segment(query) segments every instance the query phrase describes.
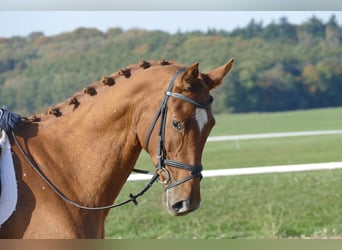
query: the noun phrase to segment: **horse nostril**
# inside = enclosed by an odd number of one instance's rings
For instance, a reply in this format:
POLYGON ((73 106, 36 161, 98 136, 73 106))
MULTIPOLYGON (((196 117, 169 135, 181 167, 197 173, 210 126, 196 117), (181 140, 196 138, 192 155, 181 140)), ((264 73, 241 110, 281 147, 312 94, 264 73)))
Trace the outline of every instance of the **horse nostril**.
POLYGON ((177 213, 181 213, 186 212, 188 211, 190 206, 188 205, 190 205, 188 200, 183 200, 178 202, 173 205, 172 206, 173 211, 177 213))

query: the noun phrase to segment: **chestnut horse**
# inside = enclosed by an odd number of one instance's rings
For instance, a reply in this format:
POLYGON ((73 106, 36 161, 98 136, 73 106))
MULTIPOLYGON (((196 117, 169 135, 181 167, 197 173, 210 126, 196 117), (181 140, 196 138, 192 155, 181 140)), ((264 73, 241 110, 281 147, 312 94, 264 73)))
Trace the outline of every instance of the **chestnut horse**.
POLYGON ((200 203, 201 157, 206 140, 214 124, 214 120, 210 105, 213 99, 209 91, 218 86, 233 64, 233 58, 225 64, 205 74, 199 72, 198 63, 186 67, 173 62, 164 61, 156 62, 143 61, 136 65, 130 65, 114 74, 88 86, 65 102, 52 107, 45 113, 26 118, 10 137, 18 187, 18 200, 16 210, 0 229, 0 238, 104 238, 104 223, 109 210, 108 205, 112 204, 132 171, 142 149, 148 152, 156 168, 156 174, 166 188, 163 194, 163 203, 168 212, 173 215, 184 215, 199 208, 200 203))

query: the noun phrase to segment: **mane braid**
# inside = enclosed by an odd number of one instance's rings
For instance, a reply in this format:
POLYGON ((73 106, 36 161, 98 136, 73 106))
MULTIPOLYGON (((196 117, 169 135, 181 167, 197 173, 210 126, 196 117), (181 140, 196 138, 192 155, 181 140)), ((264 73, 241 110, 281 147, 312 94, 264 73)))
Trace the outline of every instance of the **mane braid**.
POLYGON ((96 81, 85 87, 80 91, 76 93, 66 101, 53 106, 50 106, 43 114, 35 115, 25 118, 25 122, 40 122, 43 116, 50 116, 52 115, 57 118, 63 116, 63 109, 68 106, 74 105, 73 111, 75 111, 81 103, 79 99, 85 95, 94 96, 98 93, 97 89, 105 86, 109 87, 115 85, 117 80, 121 77, 130 78, 135 71, 148 69, 148 68, 168 65, 177 64, 174 62, 164 60, 166 59, 161 59, 157 62, 153 61, 148 61, 142 60, 137 63, 139 64, 132 64, 122 68, 118 71, 113 73, 109 76, 104 76, 98 81, 96 81))

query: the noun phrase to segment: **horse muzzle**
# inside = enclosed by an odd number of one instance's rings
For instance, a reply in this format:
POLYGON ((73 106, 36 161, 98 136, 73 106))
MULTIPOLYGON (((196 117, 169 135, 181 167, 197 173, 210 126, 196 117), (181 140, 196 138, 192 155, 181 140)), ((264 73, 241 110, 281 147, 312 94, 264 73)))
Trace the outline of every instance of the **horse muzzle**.
POLYGON ((192 197, 188 197, 182 196, 178 191, 177 193, 177 188, 172 188, 174 189, 169 189, 164 191, 163 198, 163 203, 168 213, 174 216, 181 216, 186 215, 198 209, 200 206, 201 199, 199 194, 192 197))

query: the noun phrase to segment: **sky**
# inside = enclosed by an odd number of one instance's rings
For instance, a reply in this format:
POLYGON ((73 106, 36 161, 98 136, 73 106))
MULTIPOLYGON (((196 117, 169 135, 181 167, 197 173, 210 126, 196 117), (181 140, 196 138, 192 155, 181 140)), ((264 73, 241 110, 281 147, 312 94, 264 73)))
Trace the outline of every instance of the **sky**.
POLYGON ((244 27, 250 22, 253 17, 256 22, 262 22, 265 26, 273 21, 278 22, 281 17, 287 17, 288 21, 293 24, 299 24, 304 22, 314 15, 325 23, 334 13, 339 24, 342 25, 342 11, 0 11, 0 37, 26 36, 32 32, 42 32, 48 36, 60 34, 64 32, 70 32, 80 27, 91 28, 97 28, 105 33, 109 28, 118 27, 124 30, 135 28, 139 28, 149 30, 160 30, 172 33, 179 31, 183 32, 196 30, 205 31, 212 28, 230 31, 238 27, 244 27))

